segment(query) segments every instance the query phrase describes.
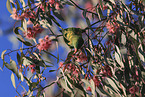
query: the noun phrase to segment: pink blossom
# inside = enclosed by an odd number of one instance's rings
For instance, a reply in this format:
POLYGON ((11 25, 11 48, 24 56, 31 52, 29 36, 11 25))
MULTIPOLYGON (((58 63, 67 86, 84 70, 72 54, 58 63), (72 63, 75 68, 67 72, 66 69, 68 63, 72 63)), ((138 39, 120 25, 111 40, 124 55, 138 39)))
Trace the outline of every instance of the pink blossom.
POLYGON ((35 37, 35 34, 33 32, 29 32, 26 34, 26 38, 31 39, 35 37))
POLYGON ((80 53, 78 53, 80 54, 76 56, 77 60, 75 61, 80 62, 81 62, 81 63, 85 61, 87 61, 87 56, 82 52, 80 53))
POLYGON ((31 69, 31 73, 34 73, 35 71, 35 69, 31 69))
POLYGON ((34 13, 35 15, 36 13, 34 10, 33 13, 28 9, 26 10, 21 14, 20 18, 21 20, 25 18, 31 18, 35 19, 34 13))
POLYGON ((129 92, 132 94, 136 93, 135 92, 135 87, 134 86, 130 88, 129 87, 129 92))
POLYGON ((37 65, 33 64, 28 66, 30 67, 28 68, 33 68, 37 65))
POLYGON ((78 76, 78 71, 76 69, 74 72, 73 70, 73 76, 74 74, 77 78, 78 76))
POLYGON ((41 3, 40 8, 41 9, 43 10, 41 11, 45 11, 44 7, 41 3))
POLYGON ((55 0, 49 0, 49 2, 51 5, 55 3, 55 0))
POLYGON ((26 34, 25 32, 25 37, 29 39, 31 39, 35 37, 37 35, 32 31, 34 30, 30 27, 27 28, 28 32, 26 34))
POLYGON ((139 91, 139 87, 137 86, 131 86, 133 87, 129 88, 129 92, 134 95, 135 95, 135 93, 139 91))
POLYGON ((16 8, 12 8, 12 14, 13 15, 9 16, 16 20, 19 20, 20 19, 17 13, 16 8))
POLYGON ((32 27, 28 27, 27 30, 29 32, 25 33, 27 32, 24 32, 24 36, 29 39, 35 38, 37 34, 42 32, 43 31, 43 27, 42 29, 41 26, 37 24, 38 25, 36 25, 32 27))
POLYGON ((48 39, 49 41, 49 36, 47 34, 44 39, 47 41, 48 39))
POLYGON ((29 65, 30 70, 31 68, 31 73, 34 73, 35 71, 35 66, 37 65, 33 64, 31 65, 29 65))
POLYGON ((51 44, 51 40, 48 39, 50 38, 46 35, 44 39, 40 38, 39 41, 39 45, 38 43, 37 47, 41 53, 41 50, 48 50, 50 48, 51 44))
POLYGON ((87 11, 92 11, 93 6, 91 2, 89 0, 86 4, 85 2, 85 9, 89 10, 87 11))
POLYGON ((29 18, 27 22, 28 25, 33 24, 29 18))
POLYGON ((55 9, 59 10, 61 8, 59 6, 61 5, 57 2, 55 4, 55 9))
POLYGON ((59 67, 63 67, 63 62, 60 62, 59 65, 59 67))
POLYGON ((109 33, 114 33, 118 30, 119 26, 120 25, 115 22, 111 23, 109 20, 106 24, 106 27, 109 31, 109 33))
POLYGON ((41 26, 39 24, 35 24, 37 25, 33 26, 33 31, 36 33, 41 33, 43 31, 43 27, 42 29, 41 26))
POLYGON ((44 41, 41 37, 38 41, 40 44, 44 43, 44 41))

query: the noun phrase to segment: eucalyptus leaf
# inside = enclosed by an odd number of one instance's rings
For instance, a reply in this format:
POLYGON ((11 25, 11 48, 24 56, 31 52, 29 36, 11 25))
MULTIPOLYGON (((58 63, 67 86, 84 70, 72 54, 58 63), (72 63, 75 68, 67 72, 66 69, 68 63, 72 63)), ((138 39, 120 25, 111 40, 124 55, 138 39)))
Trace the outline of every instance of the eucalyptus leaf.
POLYGON ((100 96, 107 97, 107 95, 101 92, 99 88, 97 86, 96 89, 97 93, 98 92, 100 96))
POLYGON ((138 52, 139 56, 143 63, 144 61, 145 63, 145 53, 144 53, 142 45, 140 44, 138 47, 138 52))
POLYGON ((64 79, 60 79, 60 83, 63 88, 68 91, 71 92, 71 91, 67 85, 64 79))
POLYGON ((110 85, 114 88, 116 92, 119 92, 120 91, 116 85, 116 83, 110 78, 106 78, 110 85))
POLYGON ((1 54, 1 59, 4 60, 4 55, 7 50, 4 50, 1 54))
POLYGON ((14 88, 16 88, 15 79, 15 75, 14 77, 13 71, 11 75, 11 80, 14 88))
POLYGON ((122 61, 122 57, 119 49, 117 45, 115 46, 117 51, 115 51, 115 59, 119 65, 123 68, 124 68, 124 65, 122 61))
POLYGON ((23 64, 24 66, 33 64, 34 63, 27 58, 28 57, 23 57, 22 60, 23 60, 23 64))
POLYGON ((10 0, 7 0, 6 5, 8 11, 12 14, 13 14, 11 7, 10 3, 11 5, 10 0))

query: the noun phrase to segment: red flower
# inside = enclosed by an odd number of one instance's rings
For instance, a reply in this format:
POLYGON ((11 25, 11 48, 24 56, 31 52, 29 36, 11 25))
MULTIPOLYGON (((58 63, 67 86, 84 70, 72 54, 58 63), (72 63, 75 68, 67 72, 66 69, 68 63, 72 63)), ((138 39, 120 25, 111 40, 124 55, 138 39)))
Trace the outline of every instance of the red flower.
POLYGON ((91 87, 89 87, 88 86, 87 91, 91 91, 91 87))

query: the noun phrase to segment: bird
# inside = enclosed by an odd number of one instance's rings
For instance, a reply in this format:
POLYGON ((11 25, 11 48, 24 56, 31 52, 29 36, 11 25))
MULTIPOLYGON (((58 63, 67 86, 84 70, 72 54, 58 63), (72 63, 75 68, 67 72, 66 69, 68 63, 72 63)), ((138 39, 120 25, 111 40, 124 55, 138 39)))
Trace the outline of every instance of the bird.
POLYGON ((81 48, 84 43, 84 41, 82 37, 82 32, 83 34, 84 30, 80 28, 71 27, 69 28, 59 30, 62 32, 63 36, 63 38, 66 44, 72 49, 74 48, 74 52, 75 54, 78 50, 79 49, 81 48))

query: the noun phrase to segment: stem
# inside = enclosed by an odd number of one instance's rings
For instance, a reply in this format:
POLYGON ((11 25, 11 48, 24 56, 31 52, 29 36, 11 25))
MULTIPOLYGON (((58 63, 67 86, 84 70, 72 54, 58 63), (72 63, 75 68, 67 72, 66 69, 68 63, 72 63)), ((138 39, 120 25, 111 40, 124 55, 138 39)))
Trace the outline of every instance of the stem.
POLYGON ((6 55, 8 55, 13 52, 21 50, 30 49, 35 47, 37 46, 32 46, 32 47, 20 49, 18 49, 11 51, 10 49, 10 52, 5 54, 6 55))

